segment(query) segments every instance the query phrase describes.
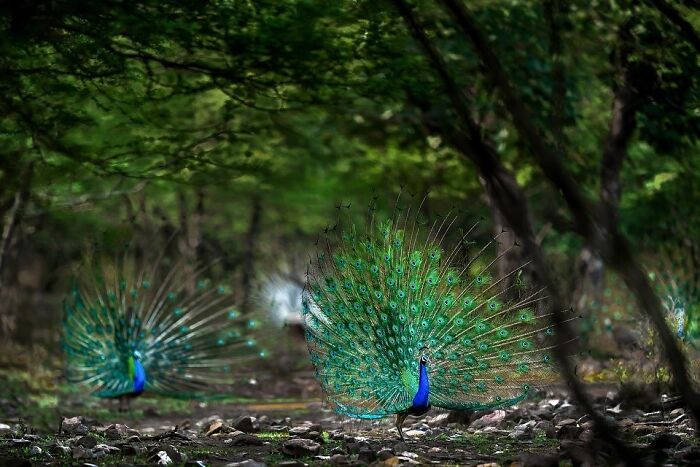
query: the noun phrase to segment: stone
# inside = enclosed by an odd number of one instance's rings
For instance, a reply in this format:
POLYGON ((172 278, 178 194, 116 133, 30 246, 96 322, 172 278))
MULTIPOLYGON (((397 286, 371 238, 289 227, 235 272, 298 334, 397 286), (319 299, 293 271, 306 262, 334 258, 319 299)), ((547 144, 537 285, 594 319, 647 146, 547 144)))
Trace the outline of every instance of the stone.
POLYGON ((105 437, 112 440, 123 439, 127 438, 129 436, 138 436, 139 434, 137 431, 130 428, 126 425, 122 424, 112 424, 105 429, 104 432, 105 437))
POLYGON ((97 444, 94 448, 95 451, 102 451, 108 454, 113 454, 121 452, 120 448, 113 446, 105 444, 97 444))
POLYGON ((387 447, 380 449, 377 453, 377 458, 381 461, 385 461, 390 458, 395 456, 394 455, 394 451, 392 448, 387 447))
POLYGON ((584 429, 575 425, 568 424, 563 426, 560 426, 557 432, 557 438, 560 439, 571 440, 577 438, 584 429))
POLYGON ((33 456, 40 455, 44 452, 43 451, 39 446, 33 445, 35 446, 31 446, 30 449, 29 454, 33 456))
POLYGON ((83 422, 82 417, 72 417, 70 418, 63 418, 61 422, 60 429, 61 433, 77 435, 82 435, 87 434, 88 428, 83 422))
POLYGON ((368 442, 364 441, 359 441, 357 442, 350 442, 346 444, 347 451, 351 454, 357 454, 359 453, 361 449, 366 449, 370 448, 370 446, 368 442))
POLYGON ((150 451, 150 458, 158 464, 162 459, 164 463, 165 462, 164 458, 158 453, 164 452, 171 463, 181 464, 187 460, 186 456, 181 453, 174 446, 170 445, 162 445, 150 451))
POLYGON ((125 444, 120 447, 121 451, 124 455, 131 455, 138 456, 143 454, 146 452, 146 448, 139 444, 125 444))
POLYGON ((282 446, 282 450, 283 454, 294 457, 299 457, 309 455, 317 455, 320 451, 321 446, 319 443, 312 440, 300 438, 296 438, 294 439, 290 439, 284 442, 282 446))
POLYGON ((169 465, 173 463, 172 459, 168 456, 167 452, 162 450, 163 451, 158 451, 155 456, 150 460, 155 462, 158 465, 169 465))
POLYGON ((369 448, 361 448, 357 455, 358 456, 358 460, 364 463, 370 463, 374 461, 376 459, 377 455, 375 451, 373 449, 369 448))
POLYGON ((49 451, 54 454, 59 456, 68 455, 71 453, 71 449, 67 446, 66 446, 59 444, 55 444, 49 448, 49 451))
POLYGON ((74 446, 71 450, 71 454, 73 459, 77 460, 84 459, 90 459, 94 457, 92 451, 88 449, 83 448, 79 446, 74 446))
POLYGON ((12 443, 15 447, 28 446, 31 444, 31 441, 27 439, 21 438, 17 439, 12 439, 11 441, 12 443))
POLYGON ((485 415, 476 420, 469 425, 470 428, 475 429, 481 429, 487 427, 496 427, 504 420, 506 416, 506 412, 503 410, 496 410, 491 413, 485 415))
POLYGON ((512 439, 517 440, 523 440, 532 439, 534 436, 533 432, 530 428, 526 430, 515 430, 511 432, 508 436, 512 439))
POLYGON ((251 433, 259 431, 259 423, 255 417, 247 416, 242 416, 237 419, 233 424, 233 428, 234 428, 245 433, 251 433))
POLYGON ((346 450, 341 446, 336 446, 330 451, 331 456, 337 454, 342 454, 342 455, 346 454, 346 450))
POLYGON ((94 436, 90 435, 86 435, 77 440, 77 445, 89 449, 93 448, 98 444, 97 440, 94 436))
POLYGON ((331 456, 329 462, 333 465, 346 465, 349 463, 347 458, 345 455, 341 454, 335 454, 331 456))
POLYGON ((547 420, 541 420, 535 424, 535 428, 543 431, 546 437, 551 438, 556 437, 557 430, 552 422, 547 420))
POLYGON ((223 422, 220 420, 216 420, 209 425, 205 433, 205 436, 212 436, 213 434, 221 432, 224 426, 223 422))
POLYGON ((266 463, 256 461, 252 459, 248 459, 243 461, 226 464, 225 467, 266 467, 266 463))
POLYGON ((426 420, 428 427, 439 427, 446 426, 450 422, 449 413, 441 413, 426 420))
POLYGON ((424 431, 415 429, 410 429, 412 430, 404 431, 404 435, 410 437, 420 437, 424 436, 428 432, 424 431))
POLYGON ((560 426, 576 425, 577 423, 576 419, 569 418, 561 420, 557 423, 557 427, 558 426, 562 427, 560 426))
POLYGON ((408 444, 402 441, 400 441, 394 445, 393 450, 395 452, 403 452, 408 450, 409 449, 408 444))
POLYGON ((249 434, 241 432, 235 432, 233 436, 228 440, 224 441, 233 446, 244 445, 263 445, 264 441, 260 438, 254 435, 249 434))
POLYGON ((290 461, 283 461, 277 464, 278 467, 305 467, 308 465, 305 463, 300 461, 292 460, 290 461))
POLYGON ((3 423, 0 423, 0 436, 11 435, 13 434, 13 430, 12 430, 11 426, 3 423))

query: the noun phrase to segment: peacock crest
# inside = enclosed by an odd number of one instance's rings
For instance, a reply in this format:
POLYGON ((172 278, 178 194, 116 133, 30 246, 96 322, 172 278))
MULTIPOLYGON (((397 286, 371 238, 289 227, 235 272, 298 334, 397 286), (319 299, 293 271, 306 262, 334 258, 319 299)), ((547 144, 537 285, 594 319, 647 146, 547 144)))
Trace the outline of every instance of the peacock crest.
POLYGON ((99 397, 116 397, 139 394, 146 391, 174 397, 202 397, 241 379, 239 371, 246 360, 266 357, 266 352, 258 348, 254 334, 259 323, 244 316, 235 308, 230 290, 224 285, 215 284, 204 276, 207 269, 189 267, 181 261, 166 269, 160 260, 150 267, 138 266, 135 259, 126 257, 120 261, 96 261, 85 266, 64 304, 62 344, 67 358, 67 377, 70 382, 88 387, 99 397))
POLYGON ((534 387, 554 382, 558 379, 553 356, 553 329, 548 322, 548 315, 538 315, 537 310, 546 297, 539 291, 529 291, 523 281, 521 268, 515 268, 503 277, 496 277, 494 264, 508 251, 496 255, 497 236, 481 246, 470 239, 474 226, 463 235, 455 248, 446 251, 440 245, 457 219, 448 216, 425 225, 406 210, 392 219, 371 223, 364 233, 354 225, 326 237, 310 268, 302 306, 307 331, 306 336, 316 375, 331 405, 337 412, 353 417, 371 419, 395 414, 418 413, 415 402, 420 398, 425 409, 422 392, 429 391, 429 404, 449 409, 474 410, 511 405, 525 398, 534 387), (423 382, 423 365, 427 379, 423 382))

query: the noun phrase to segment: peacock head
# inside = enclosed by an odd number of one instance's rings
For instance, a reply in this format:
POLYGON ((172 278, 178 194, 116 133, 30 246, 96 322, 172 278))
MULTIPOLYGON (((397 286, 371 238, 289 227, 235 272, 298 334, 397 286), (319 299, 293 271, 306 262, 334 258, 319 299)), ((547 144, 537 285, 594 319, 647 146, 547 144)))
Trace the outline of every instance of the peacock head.
POLYGON ((420 349, 421 355, 420 353, 420 358, 419 360, 421 365, 428 365, 430 362, 430 358, 428 353, 426 352, 429 350, 427 346, 425 346, 420 349))

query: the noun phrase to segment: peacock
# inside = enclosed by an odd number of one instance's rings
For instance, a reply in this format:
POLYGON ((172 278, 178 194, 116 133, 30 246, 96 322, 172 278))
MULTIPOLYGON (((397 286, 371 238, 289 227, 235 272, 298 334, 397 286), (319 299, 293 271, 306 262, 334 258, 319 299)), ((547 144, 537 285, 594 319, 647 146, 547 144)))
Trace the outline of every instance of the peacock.
POLYGON ((666 252, 656 262, 662 266, 649 272, 649 277, 655 285, 667 312, 667 320, 679 339, 696 352, 700 351, 700 252, 696 246, 692 244, 683 249, 666 248, 666 252))
POLYGON ((443 250, 441 246, 457 216, 426 223, 405 207, 386 220, 376 221, 373 215, 368 228, 361 230, 351 223, 345 230, 337 225, 329 230, 309 268, 302 306, 308 347, 316 375, 331 407, 339 414, 361 419, 376 419, 395 415, 398 434, 403 441, 403 424, 407 416, 421 416, 434 406, 452 410, 474 411, 513 405, 527 397, 534 389, 558 381, 558 374, 554 360, 554 329, 549 323, 549 314, 538 314, 537 310, 546 298, 541 290, 531 290, 525 287, 521 266, 500 277, 494 277, 495 264, 509 251, 494 253, 499 235, 479 247, 469 239, 477 224, 468 230, 453 250, 443 250))
POLYGON ((83 268, 79 279, 64 302, 62 345, 66 354, 68 382, 88 388, 98 397, 119 399, 119 411, 127 410, 131 399, 147 391, 166 396, 184 398, 215 397, 217 392, 239 379, 241 364, 247 360, 266 357, 266 351, 259 348, 253 335, 259 323, 244 316, 233 306, 231 294, 226 286, 214 284, 204 277, 207 267, 195 268, 180 261, 168 268, 162 267, 163 260, 157 260, 153 266, 138 266, 138 261, 125 255, 121 261, 93 261, 83 268))

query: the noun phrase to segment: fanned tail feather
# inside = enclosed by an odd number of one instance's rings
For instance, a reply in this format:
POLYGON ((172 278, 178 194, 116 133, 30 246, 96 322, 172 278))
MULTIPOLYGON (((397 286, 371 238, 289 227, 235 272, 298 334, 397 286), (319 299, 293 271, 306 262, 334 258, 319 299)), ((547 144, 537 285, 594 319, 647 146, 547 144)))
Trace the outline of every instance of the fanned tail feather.
POLYGON ((192 271, 179 262, 160 278, 157 268, 138 268, 132 259, 114 262, 103 262, 89 266, 64 304, 63 344, 67 358, 67 375, 70 382, 90 387, 99 397, 115 397, 133 392, 133 383, 128 364, 129 357, 136 357, 145 368, 147 379, 146 391, 174 397, 205 397, 241 378, 235 371, 247 360, 266 356, 264 351, 259 349, 251 333, 258 325, 256 321, 242 317, 233 305, 231 294, 224 286, 214 286, 203 277, 204 268, 192 271), (191 291, 191 283, 197 283, 191 291))
POLYGON ((408 410, 418 387, 418 359, 424 348, 429 355, 430 400, 433 405, 450 409, 482 409, 513 404, 527 396, 533 388, 558 381, 553 355, 553 329, 549 324, 549 315, 537 315, 536 310, 545 299, 541 291, 528 292, 523 285, 519 268, 498 279, 491 275, 499 256, 491 251, 498 241, 497 236, 470 256, 475 245, 467 240, 475 227, 470 228, 453 251, 443 251, 440 246, 457 217, 448 215, 434 222, 426 233, 407 210, 393 221, 385 221, 361 234, 354 226, 344 230, 338 238, 326 237, 323 247, 312 262, 303 302, 308 344, 316 375, 332 406, 340 413, 359 418, 377 418, 408 410))

